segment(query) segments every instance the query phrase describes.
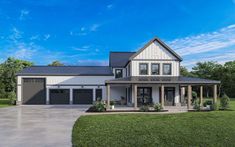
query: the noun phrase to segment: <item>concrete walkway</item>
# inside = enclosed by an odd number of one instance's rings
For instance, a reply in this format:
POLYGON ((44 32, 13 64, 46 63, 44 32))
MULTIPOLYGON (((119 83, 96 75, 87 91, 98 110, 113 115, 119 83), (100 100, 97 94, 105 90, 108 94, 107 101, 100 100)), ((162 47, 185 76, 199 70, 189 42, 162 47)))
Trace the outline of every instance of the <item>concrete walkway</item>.
POLYGON ((45 105, 39 106, 18 106, 14 107, 0 108, 0 147, 38 147, 36 146, 44 147, 52 147, 50 146, 62 147, 71 146, 71 137, 72 129, 73 125, 77 118, 84 114, 89 106, 65 106, 45 105))

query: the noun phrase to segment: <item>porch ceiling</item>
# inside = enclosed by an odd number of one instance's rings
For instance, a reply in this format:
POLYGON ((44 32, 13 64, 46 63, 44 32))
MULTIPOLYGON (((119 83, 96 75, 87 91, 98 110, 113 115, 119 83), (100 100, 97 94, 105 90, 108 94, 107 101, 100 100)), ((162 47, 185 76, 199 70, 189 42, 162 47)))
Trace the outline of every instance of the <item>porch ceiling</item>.
POLYGON ((186 77, 181 76, 169 77, 164 77, 146 76, 131 76, 133 77, 128 77, 116 79, 110 80, 105 81, 106 84, 220 84, 220 81, 205 79, 200 78, 186 77))

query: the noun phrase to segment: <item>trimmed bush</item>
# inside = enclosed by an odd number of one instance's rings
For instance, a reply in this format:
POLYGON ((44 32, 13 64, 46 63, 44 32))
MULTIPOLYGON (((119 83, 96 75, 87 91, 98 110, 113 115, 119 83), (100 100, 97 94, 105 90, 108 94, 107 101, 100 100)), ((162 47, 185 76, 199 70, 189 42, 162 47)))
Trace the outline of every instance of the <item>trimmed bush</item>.
POLYGON ((163 109, 161 105, 162 104, 156 103, 154 106, 154 110, 157 112, 159 112, 163 109))
POLYGON ((218 110, 218 104, 217 103, 213 103, 211 106, 211 110, 214 111, 218 110))
POLYGON ((210 100, 206 100, 203 104, 204 108, 205 107, 208 105, 212 105, 214 103, 210 100))
POLYGON ((229 108, 229 101, 230 101, 229 97, 225 94, 220 98, 220 109, 225 110, 229 108))
POLYGON ((149 110, 149 106, 148 105, 144 105, 140 107, 140 111, 143 112, 148 112, 149 110))
POLYGON ((100 101, 96 101, 98 102, 95 102, 93 106, 92 106, 86 111, 89 112, 102 112, 106 111, 106 110, 104 102, 100 101))

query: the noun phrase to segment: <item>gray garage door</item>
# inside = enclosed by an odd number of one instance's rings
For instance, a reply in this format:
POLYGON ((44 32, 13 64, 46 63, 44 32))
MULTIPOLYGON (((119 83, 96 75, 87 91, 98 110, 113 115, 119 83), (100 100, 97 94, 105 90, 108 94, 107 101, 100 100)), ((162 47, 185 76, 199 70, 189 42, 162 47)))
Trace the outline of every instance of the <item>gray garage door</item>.
POLYGON ((45 78, 23 78, 23 92, 22 96, 23 100, 23 104, 46 104, 46 93, 45 82, 45 78))
POLYGON ((50 100, 50 104, 69 104, 69 98, 70 96, 69 89, 50 89, 50 98, 49 96, 50 100))
POLYGON ((93 89, 74 89, 73 92, 73 104, 92 104, 93 100, 93 89))

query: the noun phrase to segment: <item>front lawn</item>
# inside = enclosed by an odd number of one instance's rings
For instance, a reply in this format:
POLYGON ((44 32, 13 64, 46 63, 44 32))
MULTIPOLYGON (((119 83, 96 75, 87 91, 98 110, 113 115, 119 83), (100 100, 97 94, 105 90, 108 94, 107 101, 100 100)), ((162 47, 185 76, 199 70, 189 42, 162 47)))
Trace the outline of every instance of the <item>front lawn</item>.
MULTIPOLYGON (((234 146, 235 142, 235 111, 216 111, 212 112, 191 112, 187 113, 162 115, 146 114, 130 114, 108 115, 84 116, 80 117, 75 123, 72 134, 72 142, 74 146, 234 146)), ((235 110, 235 101, 231 101, 231 109, 235 110)))
POLYGON ((11 105, 10 104, 10 100, 8 99, 4 99, 0 98, 0 108, 4 107, 13 106, 11 105))

